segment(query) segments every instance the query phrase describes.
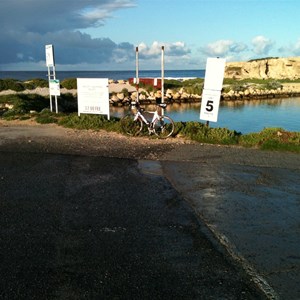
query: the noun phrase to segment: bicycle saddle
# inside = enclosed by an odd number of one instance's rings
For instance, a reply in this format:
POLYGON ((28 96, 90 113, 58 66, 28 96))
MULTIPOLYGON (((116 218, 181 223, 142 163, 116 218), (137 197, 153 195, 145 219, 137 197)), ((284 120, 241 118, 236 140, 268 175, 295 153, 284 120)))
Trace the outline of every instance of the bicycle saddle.
POLYGON ((166 108, 167 106, 167 104, 165 103, 161 103, 157 105, 162 108, 166 108))

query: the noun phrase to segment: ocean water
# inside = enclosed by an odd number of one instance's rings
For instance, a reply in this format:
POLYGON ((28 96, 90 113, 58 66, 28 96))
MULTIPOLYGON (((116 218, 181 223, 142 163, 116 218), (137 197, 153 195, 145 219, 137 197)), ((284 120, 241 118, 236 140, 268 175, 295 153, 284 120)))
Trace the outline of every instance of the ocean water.
MULTIPOLYGON (((300 132, 300 98, 285 98, 281 99, 257 100, 252 100, 241 102, 227 101, 229 102, 221 102, 217 122, 210 122, 210 127, 220 127, 238 131, 244 134, 252 132, 259 132, 265 128, 281 128, 290 131, 300 132)), ((176 122, 184 122, 193 121, 205 123, 206 122, 200 119, 200 103, 182 103, 180 104, 176 104, 168 105, 165 111, 165 114, 171 117, 176 122)), ((130 111, 128 107, 123 108, 117 107, 111 107, 111 116, 121 117, 130 111)), ((147 105, 144 109, 151 111, 155 110, 155 105, 147 105)))
MULTIPOLYGON (((136 76, 136 70, 120 71, 62 71, 56 70, 56 79, 62 80, 68 78, 108 78, 114 80, 127 80, 136 76)), ((17 79, 22 81, 37 78, 48 79, 48 73, 46 69, 44 71, 0 71, 0 79, 8 78, 17 79)), ((171 77, 172 78, 205 78, 205 70, 165 70, 164 73, 165 78, 171 77)), ((161 77, 161 70, 139 70, 139 77, 142 78, 144 77, 157 78, 161 77)))
MULTIPOLYGON (((271 99, 267 100, 255 100, 240 102, 238 103, 233 101, 227 102, 221 102, 218 117, 218 122, 210 122, 210 127, 220 127, 238 131, 244 134, 252 132, 259 132, 265 128, 281 128, 290 131, 300 132, 300 97, 296 98, 271 99)), ((176 121, 205 121, 200 120, 200 103, 190 104, 173 106, 169 104, 166 113, 176 121)))

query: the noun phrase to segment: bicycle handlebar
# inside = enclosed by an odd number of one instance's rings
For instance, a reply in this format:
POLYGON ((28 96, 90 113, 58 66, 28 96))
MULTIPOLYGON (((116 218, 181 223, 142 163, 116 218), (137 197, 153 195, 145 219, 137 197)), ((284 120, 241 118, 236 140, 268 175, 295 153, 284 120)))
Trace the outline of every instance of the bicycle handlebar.
MULTIPOLYGON (((131 102, 131 106, 133 106, 140 107, 140 103, 138 101, 136 102, 137 101, 133 101, 131 102)), ((156 104, 156 106, 158 106, 162 108, 166 108, 167 107, 167 103, 159 103, 161 104, 156 104)))

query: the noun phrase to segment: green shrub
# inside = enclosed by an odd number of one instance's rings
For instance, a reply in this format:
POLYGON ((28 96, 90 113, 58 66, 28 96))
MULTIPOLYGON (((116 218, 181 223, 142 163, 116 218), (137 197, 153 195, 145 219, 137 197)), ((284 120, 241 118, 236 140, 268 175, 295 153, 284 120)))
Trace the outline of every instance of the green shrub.
POLYGON ((9 110, 8 110, 3 113, 2 116, 5 120, 13 120, 18 118, 19 112, 13 109, 9 110))
POLYGON ((25 90, 24 84, 18 80, 14 79, 0 79, 0 91, 6 90, 10 90, 17 91, 17 92, 25 90))
POLYGON ((0 96, 0 103, 6 103, 12 105, 13 105, 13 111, 18 114, 31 112, 31 110, 40 111, 44 108, 49 106, 49 99, 46 98, 42 96, 35 94, 18 94, 14 95, 6 95, 0 96))
POLYGON ((233 130, 230 130, 226 128, 209 128, 208 132, 207 133, 207 139, 206 137, 207 142, 212 143, 224 144, 226 145, 233 144, 237 144, 238 142, 239 137, 241 134, 233 130))
POLYGON ((295 152, 300 152, 300 132, 288 132, 281 128, 266 128, 258 133, 252 133, 241 136, 239 140, 239 144, 246 147, 258 147, 264 150, 283 150, 287 151, 287 150, 295 152))
POLYGON ((34 89, 38 87, 45 88, 45 87, 49 87, 49 83, 47 79, 33 78, 35 79, 31 79, 25 82, 24 83, 25 87, 28 89, 34 89), (30 88, 31 87, 33 88, 30 88))
POLYGON ((78 111, 78 106, 77 97, 73 96, 71 93, 67 93, 65 94, 60 94, 62 95, 58 97, 58 103, 60 107, 60 111, 61 110, 66 113, 72 113, 78 111))
POLYGON ((43 124, 58 123, 58 118, 52 115, 38 115, 35 119, 37 123, 43 124))
POLYGON ((211 128, 202 123, 198 122, 181 122, 178 126, 176 122, 176 128, 180 134, 190 139, 195 141, 208 143, 219 144, 237 144, 240 134, 235 131, 230 130, 226 128, 211 128))
POLYGON ((129 92, 127 88, 123 88, 121 92, 122 93, 123 93, 125 97, 129 97, 129 92))
POLYGON ((111 120, 108 120, 106 116, 102 115, 91 115, 83 114, 80 116, 74 113, 66 116, 59 120, 59 125, 70 128, 83 129, 92 129, 94 130, 105 129, 109 131, 120 131, 119 128, 120 127, 119 120, 118 118, 111 118, 111 120))
POLYGON ((14 105, 15 102, 19 100, 19 95, 13 94, 9 95, 1 95, 0 98, 0 103, 5 103, 14 105))
POLYGON ((45 108, 49 106, 49 99, 46 98, 42 96, 35 94, 19 94, 18 97, 19 98, 15 103, 14 109, 21 111, 19 112, 30 112, 31 110, 38 111, 38 112, 45 108))
POLYGON ((60 84, 61 84, 62 87, 70 90, 71 89, 77 89, 77 79, 75 78, 69 78, 62 80, 60 84))
POLYGON ((271 90, 282 89, 282 84, 280 82, 276 81, 271 81, 267 82, 264 86, 263 84, 263 88, 268 89, 266 90, 271 90))
POLYGON ((173 89, 180 88, 184 85, 183 84, 181 81, 173 79, 168 79, 164 81, 164 88, 167 89, 173 89))

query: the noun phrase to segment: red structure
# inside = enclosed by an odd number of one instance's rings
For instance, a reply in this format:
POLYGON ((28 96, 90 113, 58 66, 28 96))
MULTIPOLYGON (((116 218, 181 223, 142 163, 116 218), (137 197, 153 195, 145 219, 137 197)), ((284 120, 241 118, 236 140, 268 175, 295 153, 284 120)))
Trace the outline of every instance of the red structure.
MULTIPOLYGON (((161 79, 157 78, 139 78, 139 83, 142 83, 146 85, 150 85, 154 87, 154 88, 161 89, 161 79)), ((130 84, 134 84, 134 79, 136 78, 129 78, 129 82, 130 84)))

